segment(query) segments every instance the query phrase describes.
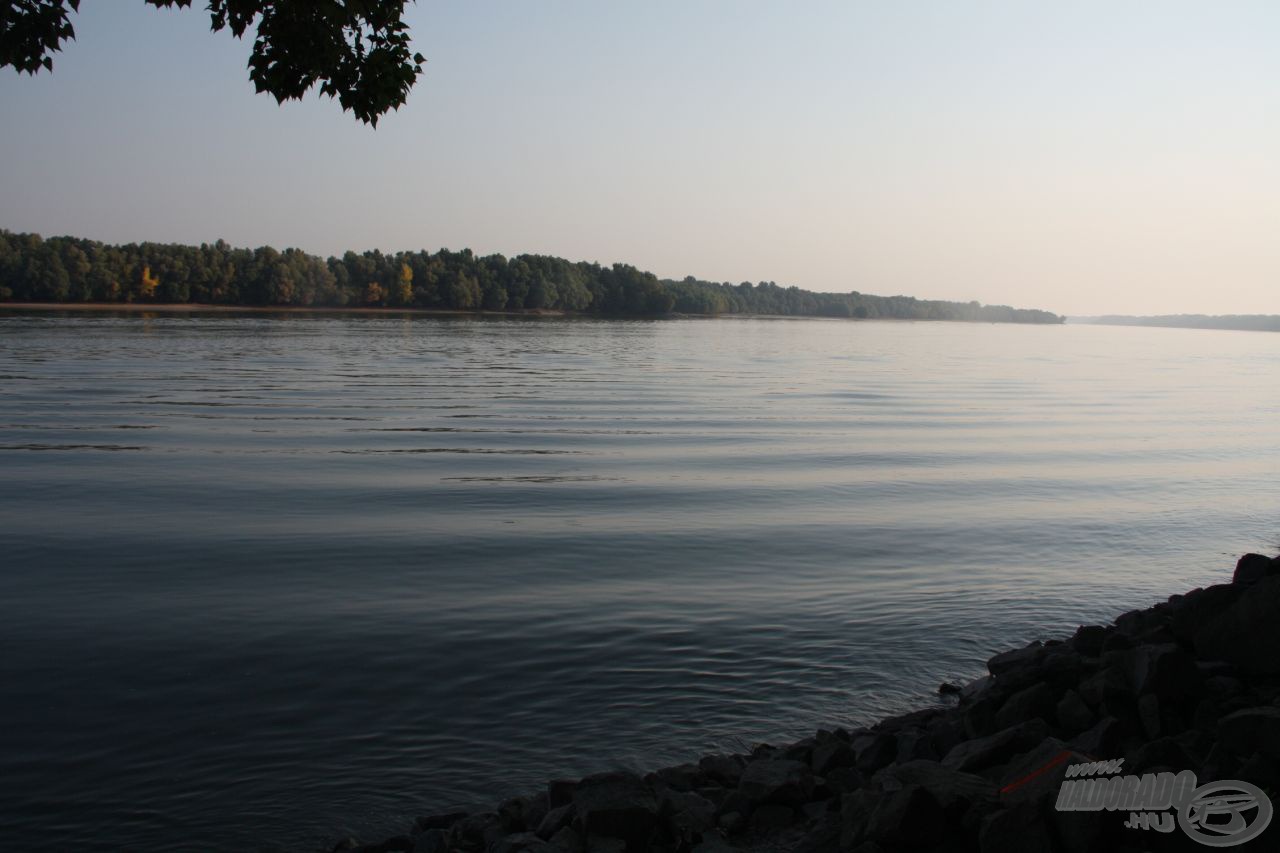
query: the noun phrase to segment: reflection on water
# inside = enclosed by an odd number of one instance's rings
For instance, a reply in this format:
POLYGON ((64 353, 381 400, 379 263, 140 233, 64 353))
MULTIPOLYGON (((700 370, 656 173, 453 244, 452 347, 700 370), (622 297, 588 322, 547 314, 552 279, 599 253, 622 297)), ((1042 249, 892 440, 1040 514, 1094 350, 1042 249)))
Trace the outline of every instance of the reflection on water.
POLYGON ((68 317, 0 316, 0 517, 6 537, 0 583, 0 800, 3 849, 245 849, 316 849, 344 834, 389 835, 423 810, 490 802, 560 776, 686 760, 704 751, 866 720, 928 698, 939 681, 976 673, 990 651, 1224 578, 1237 552, 1277 549, 1280 459, 1271 425, 1280 409, 1280 335, 1182 330, 754 320, 644 322, 228 316, 68 317))

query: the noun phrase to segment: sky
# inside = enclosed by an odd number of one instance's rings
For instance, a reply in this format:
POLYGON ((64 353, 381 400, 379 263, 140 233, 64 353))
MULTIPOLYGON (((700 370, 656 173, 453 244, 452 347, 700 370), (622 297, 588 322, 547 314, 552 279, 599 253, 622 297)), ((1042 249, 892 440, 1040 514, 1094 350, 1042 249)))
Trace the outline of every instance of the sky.
POLYGON ((693 0, 497 2, 421 0, 407 12, 415 47, 429 60, 406 104, 371 130, 318 94, 283 106, 254 92, 245 68, 250 45, 210 29, 202 10, 157 10, 137 0, 85 3, 74 21, 78 38, 56 56, 53 71, 32 77, 0 69, 0 229, 103 240, 293 246, 318 254, 469 247, 480 254, 546 253, 576 260, 630 263, 664 277, 774 282, 820 291, 889 294, 1035 307, 1071 315, 1115 313, 1280 313, 1280 4, 1273 0, 1020 2, 771 2, 693 0))

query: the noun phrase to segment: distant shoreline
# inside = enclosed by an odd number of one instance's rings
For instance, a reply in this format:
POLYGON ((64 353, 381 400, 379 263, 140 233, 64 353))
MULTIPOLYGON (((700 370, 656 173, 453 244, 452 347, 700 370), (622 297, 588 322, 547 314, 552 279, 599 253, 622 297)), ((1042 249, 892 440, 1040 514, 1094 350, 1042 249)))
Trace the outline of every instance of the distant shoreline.
POLYGON ((545 309, 527 309, 519 311, 505 311, 414 308, 410 307, 286 306, 217 305, 202 303, 52 303, 19 302, 15 303, 0 303, 0 310, 37 311, 123 312, 144 313, 149 312, 172 313, 269 313, 386 315, 405 314, 462 316, 488 315, 493 316, 577 316, 564 311, 545 309))
POLYGON ((119 303, 85 302, 74 303, 0 302, 0 313, 9 310, 24 312, 136 313, 271 314, 386 316, 519 317, 626 319, 755 320, 783 320, 904 323, 927 322, 979 325, 1057 326, 1063 324, 1031 323, 985 320, 879 317, 871 318, 773 314, 727 313, 710 315, 678 313, 644 315, 626 314, 619 315, 546 309, 501 310, 395 307, 339 306, 286 306, 218 305, 203 303, 119 303))

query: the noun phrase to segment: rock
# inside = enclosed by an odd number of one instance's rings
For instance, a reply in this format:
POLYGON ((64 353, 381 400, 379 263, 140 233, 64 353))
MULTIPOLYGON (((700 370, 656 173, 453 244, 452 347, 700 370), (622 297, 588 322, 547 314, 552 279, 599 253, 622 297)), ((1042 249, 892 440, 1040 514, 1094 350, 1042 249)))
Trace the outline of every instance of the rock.
POLYGON ((502 829, 497 813, 485 812, 470 815, 454 824, 448 832, 448 844, 451 850, 472 851, 485 851, 505 834, 502 829))
POLYGON ((331 850, 331 853, 347 853, 356 850, 361 846, 359 841, 353 837, 347 837, 337 842, 331 850))
MULTIPOLYGON (((1133 693, 1131 681, 1122 665, 1110 665, 1101 669, 1081 682, 1078 687, 1078 694, 1090 708, 1099 709, 1109 700, 1119 697, 1128 699, 1133 693)), ((1124 654, 1132 650, 1126 650, 1114 654, 1124 654)))
POLYGON ((1280 706, 1262 706, 1234 712, 1222 718, 1218 725, 1219 742, 1237 756, 1248 756, 1257 752, 1273 760, 1280 760, 1280 706))
POLYGON ((446 831, 442 829, 430 829, 418 835, 415 839, 413 853, 446 853, 448 848, 446 831))
POLYGON ((1086 730, 1095 722, 1096 718, 1092 711, 1075 690, 1068 690, 1057 703, 1054 715, 1058 726, 1070 734, 1075 734, 1086 730))
POLYGON ((746 763, 740 756, 721 754, 703 756, 698 763, 699 768, 709 778, 727 787, 737 787, 746 763))
POLYGON ((1012 760, 1000 777, 1000 791, 1003 804, 1007 806, 1034 801, 1044 806, 1055 802, 1069 765, 1090 762, 1088 757, 1071 749, 1061 740, 1051 737, 1044 740, 1034 748, 1012 760))
POLYGON ((1126 677, 1132 691, 1141 694, 1154 694, 1166 700, 1179 700, 1198 693, 1202 678, 1193 658, 1176 645, 1171 644, 1145 645, 1115 653, 1113 660, 1126 677))
POLYGON ((922 729, 910 728, 897 733, 894 762, 900 762, 916 760, 935 760, 940 757, 929 734, 922 729))
POLYGON ((851 767, 856 766, 857 754, 849 744, 837 739, 832 740, 819 744, 814 748, 810 759, 810 765, 815 774, 825 777, 829 772, 838 768, 851 767))
POLYGON ((718 826, 725 832, 729 834, 737 834, 746 828, 747 822, 745 816, 741 813, 737 811, 731 811, 721 815, 718 820, 718 826))
POLYGON ((498 808, 498 815, 505 831, 510 834, 532 831, 537 827, 547 811, 543 798, 523 797, 515 797, 502 802, 498 808))
POLYGON ((975 701, 979 698, 991 688, 995 681, 993 676, 983 676, 968 683, 961 688, 960 693, 960 701, 963 704, 975 701))
POLYGON ((939 685, 938 690, 939 695, 944 696, 959 696, 963 690, 962 686, 949 682, 944 682, 939 685))
POLYGON ((980 770, 1005 762, 1018 753, 1033 747, 1049 735, 1049 727, 1043 720, 1033 719, 982 738, 964 742, 953 748, 942 761, 943 766, 951 769, 968 772, 980 770))
POLYGON ((415 848, 415 840, 409 836, 396 836, 375 844, 363 845, 358 849, 359 853, 411 853, 415 848))
POLYGON ((808 765, 795 760, 779 759, 767 759, 750 762, 743 773, 737 789, 754 804, 773 803, 787 805, 799 805, 806 801, 814 788, 814 777, 808 765))
POLYGON ((1138 717, 1146 737, 1152 739, 1160 737, 1163 731, 1160 709, 1159 698, 1153 693, 1140 696, 1137 705, 1138 717))
POLYGON ((851 791, 865 784, 867 778, 854 767, 840 767, 829 771, 824 775, 824 779, 828 786, 833 792, 840 793, 851 791))
POLYGON ((983 820, 979 835, 979 848, 982 853, 1053 853, 1053 848, 1048 827, 1040 817, 1034 803, 1025 803, 992 813, 983 820))
POLYGON ((1249 553, 1242 556, 1237 563, 1232 580, 1232 584, 1253 584, 1271 574, 1275 574, 1280 568, 1276 560, 1256 553, 1249 553))
POLYGON ((563 828, 570 825, 576 813, 572 802, 549 810, 543 817, 536 829, 536 834, 545 839, 550 839, 563 828))
POLYGON ((568 853, 586 853, 585 843, 581 835, 568 826, 560 830, 550 839, 550 843, 556 847, 568 853))
POLYGON ((555 848, 533 833, 526 832, 509 834, 498 840, 498 842, 489 848, 489 853, 553 853, 555 848))
POLYGON ((1172 737, 1164 737, 1141 745, 1126 755, 1124 769, 1126 773, 1139 773, 1154 772, 1160 769, 1166 769, 1176 772, 1184 770, 1198 770, 1197 761, 1189 754, 1180 741, 1172 737))
POLYGON ((617 839, 624 842, 627 853, 647 853, 650 836, 657 825, 658 804, 653 792, 643 780, 634 774, 621 772, 599 774, 583 779, 574 791, 573 802, 578 818, 588 839, 588 848, 594 850, 597 839, 617 839))
POLYGON ((1193 591, 1185 595, 1174 609, 1171 625, 1172 632, 1177 640, 1182 643, 1191 643, 1196 631, 1216 618, 1236 601, 1245 590, 1241 585, 1221 584, 1193 591))
POLYGON ((1275 760, 1261 753, 1255 753, 1240 766, 1237 778, 1272 791, 1280 789, 1280 767, 1275 760))
POLYGON ((887 733, 879 732, 855 738, 852 745, 857 755, 856 768, 864 773, 873 773, 892 762, 897 756, 897 737, 887 733))
POLYGON ((794 820, 795 814, 794 810, 789 806, 773 803, 766 803, 753 811, 750 821, 751 826, 756 832, 765 833, 776 831, 790 826, 794 820))
POLYGON ((1227 661, 1248 672, 1269 674, 1280 673, 1280 632, 1274 629, 1280 622, 1280 575, 1270 575, 1250 585, 1238 587, 1244 591, 1233 603, 1214 618, 1201 625, 1194 633, 1193 641, 1198 657, 1227 661))
POLYGON ((646 781, 679 791, 690 791, 701 785, 705 780, 706 776, 698 765, 688 764, 684 764, 657 770, 645 777, 646 781))
POLYGON ((1101 626, 1080 626, 1070 640, 1071 645, 1082 655, 1090 657, 1097 657, 1102 653, 1103 645, 1113 629, 1101 626))
POLYGON ((995 808, 998 803, 998 793, 994 784, 979 776, 947 768, 936 761, 918 760, 903 763, 886 768, 878 779, 895 781, 895 787, 921 787, 931 794, 948 817, 957 821, 966 810, 985 812, 995 808))
POLYGON ((434 829, 446 830, 467 817, 469 812, 463 811, 449 812, 420 817, 414 821, 414 832, 423 832, 434 829))
POLYGON ((573 794, 577 786, 577 782, 573 780, 556 779, 548 782, 547 787, 548 808, 552 809, 569 804, 573 798, 573 794))
POLYGON ((840 814, 840 850, 847 850, 853 848, 860 842, 865 841, 871 816, 879 801, 879 795, 863 787, 842 796, 840 814))
POLYGON ((660 807, 660 814, 684 837, 692 841, 693 835, 699 835, 713 828, 716 824, 716 805, 696 793, 688 792, 668 791, 663 795, 660 807))
POLYGON ((988 660, 988 671, 997 678, 1001 676, 1032 665, 1038 661, 1043 654, 1043 644, 1038 640, 1022 648, 1003 652, 995 655, 988 660))
POLYGON ((1092 727, 1069 742, 1069 747, 1094 760, 1100 760, 1118 757, 1122 742, 1122 724, 1114 717, 1105 717, 1092 727))
POLYGON ((945 815, 937 800, 923 787, 912 785, 888 793, 880 798, 870 816, 866 829, 866 836, 888 848, 920 848, 935 844, 941 840, 945 831, 945 815))
POLYGON ((1047 719, 1052 718, 1058 693, 1048 684, 1040 682, 1016 693, 1007 700, 995 715, 995 723, 998 729, 1006 729, 1017 724, 1034 718, 1047 719))

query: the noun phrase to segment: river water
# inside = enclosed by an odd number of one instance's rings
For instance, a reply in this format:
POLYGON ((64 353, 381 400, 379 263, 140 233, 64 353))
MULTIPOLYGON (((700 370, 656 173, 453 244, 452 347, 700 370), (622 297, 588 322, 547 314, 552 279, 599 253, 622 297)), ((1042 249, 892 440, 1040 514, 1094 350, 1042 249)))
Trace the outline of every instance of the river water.
POLYGON ((1280 335, 1196 330, 763 319, 642 321, 283 315, 0 314, 0 848, 30 850, 317 850, 352 832, 369 839, 402 831, 414 815, 528 792, 554 777, 691 760, 703 752, 799 737, 819 726, 853 725, 930 700, 939 681, 979 675, 989 653, 1228 578, 1238 553, 1280 550, 1280 335))

